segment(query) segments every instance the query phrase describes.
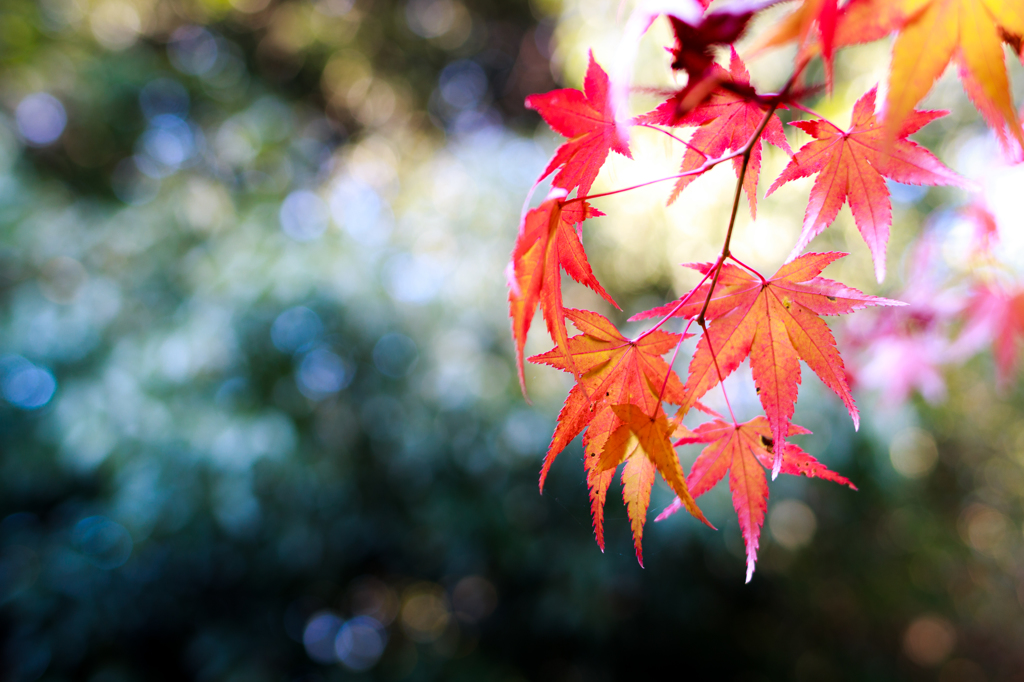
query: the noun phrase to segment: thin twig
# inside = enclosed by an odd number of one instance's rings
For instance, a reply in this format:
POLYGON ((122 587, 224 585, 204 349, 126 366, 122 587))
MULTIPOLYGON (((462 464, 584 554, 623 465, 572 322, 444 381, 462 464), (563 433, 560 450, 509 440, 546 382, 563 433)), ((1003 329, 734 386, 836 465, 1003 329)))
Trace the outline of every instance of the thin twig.
POLYGON ((760 137, 784 98, 788 93, 799 74, 798 70, 791 77, 784 88, 769 107, 754 133, 741 150, 742 162, 735 191, 729 223, 721 254, 716 264, 714 273, 708 293, 701 311, 697 318, 698 325, 704 328, 705 316, 716 287, 724 260, 730 256, 729 250, 734 229, 744 182, 752 151, 755 145, 760 143, 760 137))

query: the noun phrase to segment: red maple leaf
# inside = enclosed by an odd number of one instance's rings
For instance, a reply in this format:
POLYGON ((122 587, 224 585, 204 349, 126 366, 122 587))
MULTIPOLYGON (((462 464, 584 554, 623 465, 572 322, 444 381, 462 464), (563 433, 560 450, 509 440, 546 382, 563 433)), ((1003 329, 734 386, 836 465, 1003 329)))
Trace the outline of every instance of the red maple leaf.
MULTIPOLYGON (((756 13, 777 0, 765 2, 735 3, 729 7, 704 14, 696 21, 681 15, 692 13, 686 12, 667 13, 675 38, 674 44, 670 49, 673 59, 671 66, 678 71, 684 71, 688 76, 686 86, 674 97, 677 115, 682 115, 703 103, 720 85, 744 96, 754 96, 753 89, 746 85, 735 84, 714 64, 716 47, 734 44, 745 32, 748 24, 756 13)), ((699 0, 705 11, 710 3, 706 0, 699 0)))
POLYGON ((576 281, 587 286, 618 307, 595 277, 585 254, 576 226, 587 218, 604 215, 584 202, 577 202, 564 208, 559 200, 564 197, 564 192, 557 192, 538 207, 529 211, 526 215, 515 243, 509 268, 509 301, 513 335, 516 344, 518 373, 522 391, 526 392, 523 359, 524 346, 536 309, 539 303, 550 334, 560 352, 565 352, 568 338, 564 320, 561 285, 561 267, 576 281))
MULTIPOLYGON (((682 161, 681 171, 685 173, 698 169, 707 161, 744 147, 760 125, 770 105, 753 98, 720 88, 702 104, 685 115, 679 116, 679 103, 683 93, 678 93, 641 119, 645 122, 663 125, 698 128, 691 138, 682 161)), ((752 149, 743 185, 747 195, 752 216, 756 214, 757 189, 762 153, 762 143, 759 139, 752 149)), ((750 85, 750 76, 738 54, 732 50, 729 73, 714 64, 722 79, 746 87, 750 85)), ((763 138, 792 155, 779 119, 773 114, 764 130, 763 138)), ((669 204, 699 176, 691 175, 679 179, 669 200, 669 204)), ((732 160, 738 178, 743 166, 743 159, 738 157, 732 160)))
MULTIPOLYGON (((700 77, 714 64, 715 54, 713 47, 731 45, 741 37, 754 13, 753 11, 744 11, 737 13, 729 11, 719 11, 706 14, 698 23, 694 24, 676 16, 668 15, 675 39, 674 46, 670 48, 673 58, 672 69, 685 71, 689 76, 691 81, 700 77)), ((702 1, 705 8, 711 3, 702 1)))
POLYGON ((932 235, 925 235, 905 257, 904 287, 898 297, 908 305, 904 308, 889 308, 876 311, 876 315, 860 316, 845 327, 844 340, 848 349, 855 351, 852 374, 859 386, 880 390, 883 409, 898 406, 915 390, 929 402, 935 403, 947 394, 942 374, 943 366, 965 359, 990 340, 987 328, 982 335, 964 333, 954 345, 950 340, 954 327, 960 326, 967 302, 958 288, 949 286, 937 265, 941 258, 938 241, 932 235))
POLYGON ((543 179, 561 167, 552 184, 569 192, 578 187, 578 197, 587 194, 611 150, 632 159, 627 140, 621 139, 609 101, 609 82, 607 73, 597 64, 591 51, 583 92, 575 89, 561 89, 542 94, 534 94, 526 98, 526 107, 537 111, 552 129, 569 139, 559 147, 538 181, 543 179))
MULTIPOLYGON (((683 385, 661 356, 676 348, 682 335, 656 331, 634 341, 624 337, 610 321, 597 313, 565 308, 565 314, 582 333, 568 339, 568 355, 556 349, 533 357, 529 361, 580 374, 578 381, 570 391, 560 414, 540 475, 541 491, 550 468, 558 454, 585 429, 584 444, 595 531, 598 544, 603 549, 603 505, 616 465, 631 458, 638 447, 682 499, 689 497, 676 470, 679 465, 664 453, 662 438, 667 443, 671 430, 661 405, 662 401, 676 404, 683 399, 683 385), (635 447, 627 448, 631 433, 637 441, 635 447)), ((631 486, 627 505, 633 524, 638 556, 646 503, 636 497, 631 486)), ((638 462, 628 466, 623 477, 636 475, 647 481, 646 465, 638 462)), ((695 504, 688 508, 698 519, 705 519, 695 504)), ((649 500, 650 485, 645 494, 649 500)))
POLYGON ((883 281, 886 269, 886 250, 892 218, 889 194, 883 176, 905 184, 965 186, 964 180, 945 166, 928 151, 906 138, 926 124, 948 113, 937 111, 914 111, 905 121, 893 143, 886 145, 884 128, 875 115, 876 89, 872 89, 855 104, 851 128, 845 132, 826 120, 800 121, 792 123, 816 139, 803 146, 768 190, 766 197, 787 182, 818 173, 805 214, 802 233, 790 256, 795 257, 819 234, 834 221, 844 202, 849 203, 857 226, 872 254, 878 281, 883 281))
MULTIPOLYGON (((728 473, 733 504, 745 542, 747 557, 746 582, 750 581, 755 567, 760 533, 764 520, 769 492, 764 470, 773 466, 777 452, 768 422, 762 415, 742 425, 716 420, 703 424, 694 431, 692 436, 682 438, 675 445, 708 443, 695 462, 687 479, 691 494, 696 498, 711 489, 728 473)), ((785 443, 781 451, 781 473, 820 478, 856 488, 848 479, 831 471, 795 444, 785 443)), ((678 511, 683 505, 676 499, 655 520, 660 521, 678 511)), ((791 423, 788 428, 788 435, 806 434, 811 432, 791 423)))
MULTIPOLYGON (((820 276, 826 265, 848 254, 831 252, 806 254, 785 265, 769 280, 731 264, 724 264, 706 314, 710 321, 691 361, 679 413, 684 414, 699 399, 737 368, 749 356, 757 392, 771 428, 774 442, 783 443, 788 432, 801 379, 800 360, 807 364, 844 402, 856 426, 860 420, 847 382, 845 368, 831 332, 819 315, 845 314, 864 307, 904 305, 900 302, 872 296, 820 276)), ((660 317, 674 312, 675 316, 694 317, 699 315, 710 285, 702 284, 684 304, 674 303, 637 315, 633 319, 660 317)), ((690 265, 705 274, 714 269, 714 263, 690 265)), ((781 465, 781 449, 776 452, 775 475, 781 465)))

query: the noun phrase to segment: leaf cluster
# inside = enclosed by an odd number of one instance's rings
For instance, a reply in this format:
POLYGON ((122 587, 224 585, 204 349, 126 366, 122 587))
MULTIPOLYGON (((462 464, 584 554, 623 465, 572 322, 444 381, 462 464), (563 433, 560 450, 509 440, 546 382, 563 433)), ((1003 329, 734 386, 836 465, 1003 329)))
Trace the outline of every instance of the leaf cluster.
MULTIPOLYGON (((1024 13, 1018 3, 993 0, 848 0, 806 0, 756 38, 748 59, 784 43, 798 43, 790 78, 778 93, 759 92, 736 46, 753 18, 773 2, 735 3, 710 11, 707 2, 690 1, 670 4, 641 3, 625 26, 621 62, 609 75, 591 53, 583 90, 565 89, 530 96, 525 103, 568 140, 558 148, 537 182, 550 178, 553 188, 547 200, 525 213, 508 270, 510 310, 521 384, 525 394, 524 347, 534 314, 539 306, 555 348, 529 360, 567 371, 576 379, 562 410, 541 473, 541 489, 555 457, 581 432, 597 542, 603 548, 603 506, 615 471, 621 466, 623 492, 638 557, 655 473, 661 474, 678 499, 660 518, 681 507, 708 524, 695 500, 728 473, 733 500, 747 546, 748 581, 753 571, 769 491, 762 467, 780 473, 808 475, 850 485, 787 440, 804 429, 792 422, 804 363, 839 397, 857 426, 859 421, 846 366, 824 316, 845 315, 865 307, 900 307, 903 302, 869 295, 822 276, 823 269, 846 254, 804 252, 813 239, 832 224, 846 203, 873 257, 878 282, 884 280, 892 211, 886 179, 908 184, 974 187, 908 136, 947 113, 914 109, 949 61, 956 61, 966 91, 1003 143, 1007 156, 1019 155, 1024 138, 1011 100, 1002 49, 1004 41, 1020 52, 1024 13), (594 275, 583 246, 584 222, 601 213, 591 203, 641 186, 672 181, 669 204, 704 174, 729 160, 738 180, 721 254, 715 261, 691 266, 704 276, 697 286, 679 299, 630 318, 656 321, 647 331, 630 340, 599 314, 562 306, 561 271, 615 303, 594 275), (768 278, 735 257, 732 238, 742 196, 755 217, 764 141, 786 151, 791 160, 766 195, 792 181, 815 175, 800 235, 787 261, 768 278), (819 58, 825 66, 825 90, 834 89, 834 55, 842 47, 895 33, 891 80, 881 112, 876 111, 876 88, 866 91, 853 108, 851 126, 842 129, 803 104, 820 87, 806 82, 806 66, 819 58), (612 151, 631 160, 630 131, 637 126, 661 131, 681 146, 679 174, 609 192, 592 193, 592 187, 612 151), (630 116, 630 56, 640 35, 663 16, 674 35, 668 67, 683 84, 651 112, 630 116), (718 415, 692 432, 683 422, 694 407, 709 412, 699 401, 748 359, 764 415, 744 424, 718 415), (793 153, 777 113, 783 107, 806 117, 790 123, 814 139, 793 153), (684 380, 672 368, 690 329, 701 333, 684 380), (675 447, 698 442, 709 444, 686 477, 675 447), (686 321, 681 335, 660 330, 675 317, 686 321), (582 333, 570 337, 566 318, 582 333)), ((1017 329, 1016 316, 1003 314, 1004 328, 1017 329)))

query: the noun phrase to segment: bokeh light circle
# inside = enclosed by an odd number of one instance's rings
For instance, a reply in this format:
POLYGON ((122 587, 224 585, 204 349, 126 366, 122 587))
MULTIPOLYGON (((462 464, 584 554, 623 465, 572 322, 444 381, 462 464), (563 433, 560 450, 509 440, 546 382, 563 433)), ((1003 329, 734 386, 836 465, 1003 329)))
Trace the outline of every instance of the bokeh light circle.
POLYGON ((62 135, 67 123, 67 114, 61 102, 50 94, 43 92, 38 92, 26 96, 18 104, 15 111, 15 116, 18 130, 23 139, 30 144, 36 146, 46 146, 56 141, 62 135))
POLYGON ((346 667, 354 671, 365 671, 374 666, 381 657, 387 642, 387 633, 376 620, 368 616, 358 616, 342 624, 334 643, 334 650, 340 662, 346 667))

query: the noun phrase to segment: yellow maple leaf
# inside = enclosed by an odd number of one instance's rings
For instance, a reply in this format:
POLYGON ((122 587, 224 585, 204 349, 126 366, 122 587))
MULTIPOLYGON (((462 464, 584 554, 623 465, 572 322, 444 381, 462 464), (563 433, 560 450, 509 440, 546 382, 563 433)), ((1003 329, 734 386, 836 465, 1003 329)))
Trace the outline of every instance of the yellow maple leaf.
POLYGON ((1002 44, 1004 34, 1024 35, 1024 3, 1019 0, 903 0, 902 5, 908 19, 894 43, 889 92, 886 101, 886 132, 889 137, 894 137, 900 126, 952 60, 956 62, 966 91, 992 127, 1001 133, 1004 122, 1023 147, 1024 137, 1011 97, 1002 44))
MULTIPOLYGON (((1018 51, 1024 31, 1024 0, 851 0, 839 10, 834 35, 834 47, 873 41, 899 31, 894 43, 889 89, 885 105, 885 134, 889 141, 894 140, 901 127, 952 60, 956 63, 965 91, 988 122, 1005 142, 1007 129, 1024 148, 1024 134, 1012 100, 1002 44, 1005 40, 1018 51)), ((824 5, 821 0, 806 0, 799 8, 768 32, 768 39, 762 39, 758 47, 764 49, 798 39, 804 46, 798 59, 806 59, 823 50, 819 42, 804 43, 808 23, 816 18, 824 5)))

